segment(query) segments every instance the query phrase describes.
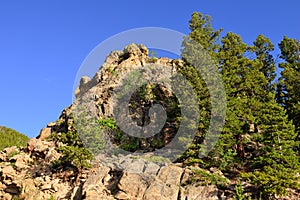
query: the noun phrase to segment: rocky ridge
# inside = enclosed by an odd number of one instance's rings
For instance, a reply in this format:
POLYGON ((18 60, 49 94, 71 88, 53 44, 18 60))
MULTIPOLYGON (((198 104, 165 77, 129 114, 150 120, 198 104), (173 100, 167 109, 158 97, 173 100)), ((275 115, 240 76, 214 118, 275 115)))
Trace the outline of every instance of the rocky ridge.
MULTIPOLYGON (((171 73, 182 65, 184 61, 165 58, 148 58, 148 48, 142 45, 131 44, 122 51, 115 51, 110 54, 101 68, 92 79, 85 77, 81 79, 79 87, 75 91, 76 100, 72 105, 64 110, 58 120, 43 128, 39 136, 30 140, 25 148, 12 147, 4 149, 0 154, 0 199, 7 200, 15 199, 36 200, 52 200, 67 199, 78 200, 83 199, 94 200, 98 199, 109 200, 115 199, 120 200, 199 200, 206 199, 210 200, 227 199, 232 199, 234 188, 218 189, 215 185, 199 181, 192 182, 196 170, 202 170, 207 174, 222 177, 226 182, 230 181, 217 169, 203 170, 194 166, 186 167, 179 163, 163 164, 154 160, 151 152, 145 153, 142 159, 130 154, 117 159, 112 156, 98 154, 92 162, 92 168, 83 170, 79 173, 73 167, 59 168, 53 166, 53 162, 63 156, 55 150, 63 144, 47 140, 51 134, 56 133, 62 134, 73 128, 74 121, 71 115, 78 105, 83 105, 97 118, 105 116, 110 118, 113 114, 112 109, 113 103, 110 99, 112 90, 118 86, 117 75, 125 73, 139 66, 143 66, 150 62, 169 67, 171 73)), ((167 140, 170 131, 173 127, 165 127, 161 137, 167 140)), ((168 95, 166 90, 163 95, 168 95)), ((146 146, 150 142, 146 141, 146 146)))

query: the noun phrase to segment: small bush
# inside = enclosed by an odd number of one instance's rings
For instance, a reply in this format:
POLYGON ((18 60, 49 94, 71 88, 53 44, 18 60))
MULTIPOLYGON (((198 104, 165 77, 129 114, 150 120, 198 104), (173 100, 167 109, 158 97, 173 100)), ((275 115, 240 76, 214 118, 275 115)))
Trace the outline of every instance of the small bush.
POLYGON ((90 162, 89 161, 93 159, 93 156, 92 155, 86 148, 77 146, 62 146, 57 149, 58 152, 63 154, 63 155, 56 163, 56 165, 65 164, 69 164, 74 166, 79 169, 82 168, 90 168, 91 166, 90 162))
POLYGON ((106 118, 104 119, 100 118, 99 121, 98 121, 101 126, 104 126, 111 129, 116 129, 117 127, 115 120, 111 118, 106 118))
POLYGON ((204 186, 211 185, 215 185, 219 188, 223 188, 224 186, 228 184, 228 180, 220 175, 218 174, 212 174, 208 172, 203 169, 198 168, 194 168, 192 169, 193 175, 189 177, 191 178, 185 183, 187 185, 192 183, 196 183, 201 185, 204 186))
POLYGON ((60 147, 56 148, 57 151, 63 155, 56 161, 53 162, 54 166, 73 166, 80 170, 83 168, 87 168, 91 167, 90 162, 93 158, 92 154, 89 150, 85 148, 81 140, 80 139, 78 134, 75 128, 69 128, 69 131, 65 133, 53 133, 50 137, 49 139, 56 142, 61 142, 65 145, 60 147))

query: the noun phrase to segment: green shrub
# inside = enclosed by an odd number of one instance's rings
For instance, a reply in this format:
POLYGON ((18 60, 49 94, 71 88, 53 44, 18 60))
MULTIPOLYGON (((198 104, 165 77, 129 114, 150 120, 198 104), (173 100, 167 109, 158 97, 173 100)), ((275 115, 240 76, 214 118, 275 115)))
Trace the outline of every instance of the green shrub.
POLYGON ((0 151, 1 151, 5 148, 13 146, 17 146, 18 147, 22 146, 26 146, 29 139, 28 137, 12 129, 2 126, 0 126, 0 139, 1 137, 0 144, 0 151))
POLYGON ((246 199, 246 196, 245 196, 243 188, 241 183, 239 182, 241 181, 238 181, 235 187, 235 193, 236 193, 233 198, 235 199, 233 200, 242 200, 246 199))
POLYGON ((91 166, 90 162, 89 161, 93 159, 93 156, 92 155, 86 148, 78 146, 64 146, 57 148, 57 150, 58 152, 63 154, 63 155, 57 162, 56 160, 56 165, 67 164, 73 165, 74 166, 79 169, 82 168, 90 168, 91 166))
POLYGON ((208 172, 203 169, 199 168, 194 168, 192 169, 193 175, 189 177, 191 178, 184 184, 198 183, 197 184, 204 186, 211 185, 215 185, 220 188, 222 188, 226 185, 228 184, 228 180, 220 175, 218 174, 213 174, 208 172))
POLYGON ((137 150, 139 146, 139 142, 138 138, 131 139, 129 138, 125 138, 119 146, 122 149, 128 151, 133 152, 137 150))
MULTIPOLYGON (((80 170, 83 168, 87 168, 91 167, 90 162, 93 158, 93 156, 91 152, 85 147, 79 137, 78 133, 74 127, 70 127, 65 129, 70 131, 63 133, 54 133, 48 138, 51 140, 56 142, 60 142, 64 144, 64 146, 57 147, 56 150, 63 155, 56 161, 53 162, 54 166, 73 166, 80 170)), ((73 126, 73 123, 70 123, 69 126, 73 126)))
POLYGON ((158 59, 157 56, 157 52, 153 51, 150 51, 149 53, 149 57, 148 58, 149 62, 155 63, 158 59))
POLYGON ((117 127, 115 120, 111 118, 100 118, 98 121, 100 125, 111 129, 116 129, 117 127))

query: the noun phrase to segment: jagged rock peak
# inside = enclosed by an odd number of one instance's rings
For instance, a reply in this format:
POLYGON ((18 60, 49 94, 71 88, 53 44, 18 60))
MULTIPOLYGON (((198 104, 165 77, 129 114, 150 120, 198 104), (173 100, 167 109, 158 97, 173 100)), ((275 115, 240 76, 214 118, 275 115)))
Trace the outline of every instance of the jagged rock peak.
POLYGON ((143 65, 148 57, 149 51, 145 45, 141 44, 135 44, 133 43, 126 46, 123 51, 121 50, 113 51, 106 57, 105 61, 99 69, 93 78, 91 80, 89 76, 84 76, 81 78, 79 87, 75 90, 75 96, 78 97, 82 96, 88 90, 107 77, 105 73, 105 72, 109 67, 112 70, 117 66, 121 64, 123 61, 130 60, 134 62, 135 62, 135 64, 143 65))

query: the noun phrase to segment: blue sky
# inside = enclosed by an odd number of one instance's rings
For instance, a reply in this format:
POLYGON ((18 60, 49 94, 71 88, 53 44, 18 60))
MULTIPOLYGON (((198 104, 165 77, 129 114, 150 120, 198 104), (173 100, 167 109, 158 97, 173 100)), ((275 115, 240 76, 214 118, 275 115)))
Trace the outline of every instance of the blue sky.
POLYGON ((94 47, 109 37, 132 28, 149 27, 161 27, 171 29, 188 34, 188 21, 195 10, 212 16, 214 29, 223 28, 225 32, 231 31, 240 34, 246 43, 251 44, 258 34, 263 34, 271 39, 274 44, 278 44, 284 35, 293 38, 300 38, 300 16, 299 12, 300 0, 281 1, 277 0, 254 0, 248 1, 228 0, 224 1, 216 0, 188 0, 184 1, 174 0, 160 0, 145 1, 141 0, 111 1, 90 0, 86 1, 53 0, 37 1, 0 1, 0 86, 1 90, 0 111, 0 125, 10 127, 31 137, 37 136, 41 128, 50 122, 56 120, 59 116, 61 111, 72 103, 73 87, 77 71, 85 58, 94 47))

